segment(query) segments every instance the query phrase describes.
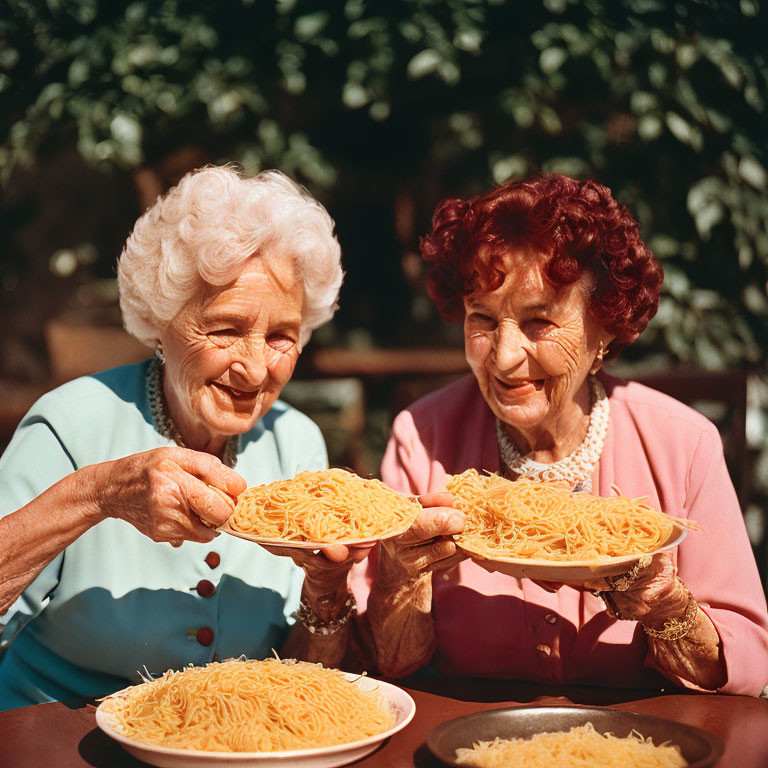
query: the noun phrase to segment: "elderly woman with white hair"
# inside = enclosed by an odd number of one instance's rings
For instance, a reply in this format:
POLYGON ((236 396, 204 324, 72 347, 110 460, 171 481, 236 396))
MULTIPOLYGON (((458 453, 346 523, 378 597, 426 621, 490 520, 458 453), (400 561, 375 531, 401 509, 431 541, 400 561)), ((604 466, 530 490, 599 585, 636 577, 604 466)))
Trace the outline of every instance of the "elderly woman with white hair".
POLYGON ((256 545, 213 531, 231 515, 233 498, 248 486, 328 466, 320 430, 306 417, 277 399, 312 331, 333 315, 342 278, 339 249, 327 211, 283 174, 268 171, 248 180, 229 167, 209 167, 187 175, 138 220, 118 264, 120 299, 126 329, 157 350, 153 359, 71 381, 41 397, 22 421, 0 462, 0 709, 79 696, 101 696, 140 679, 140 675, 244 654, 255 659, 282 648, 285 654, 333 665, 340 663, 354 605, 347 591, 347 571, 366 551, 334 547, 307 556, 279 557, 256 545), (287 620, 297 607, 297 620, 291 629, 287 620))

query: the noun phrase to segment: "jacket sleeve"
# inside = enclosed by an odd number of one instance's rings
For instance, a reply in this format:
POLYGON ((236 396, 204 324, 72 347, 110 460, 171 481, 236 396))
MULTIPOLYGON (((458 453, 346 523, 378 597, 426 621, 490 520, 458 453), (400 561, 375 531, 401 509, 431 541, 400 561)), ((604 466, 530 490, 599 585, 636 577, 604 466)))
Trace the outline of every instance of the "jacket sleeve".
MULTIPOLYGON (((51 486, 76 469, 61 432, 66 432, 66 408, 60 408, 50 394, 36 403, 20 424, 0 461, 0 518, 18 510, 51 486)), ((0 618, 2 633, 0 637, 0 654, 31 619, 37 616, 45 608, 57 586, 64 555, 60 554, 42 571, 0 618)))
MULTIPOLYGON (((727 670, 727 680, 719 693, 759 695, 768 681, 768 616, 765 597, 738 501, 726 467, 720 437, 715 427, 702 431, 688 470, 684 503, 690 519, 697 521, 698 530, 689 533, 678 553, 679 576, 689 588, 702 609, 712 621, 720 637, 727 670)), ((663 672, 649 653, 646 664, 663 672)), ((689 688, 694 686, 675 678, 677 684, 689 688)))
POLYGON ((381 474, 383 482, 400 493, 419 495, 430 492, 431 463, 413 419, 412 413, 403 410, 395 419, 381 466, 381 474))

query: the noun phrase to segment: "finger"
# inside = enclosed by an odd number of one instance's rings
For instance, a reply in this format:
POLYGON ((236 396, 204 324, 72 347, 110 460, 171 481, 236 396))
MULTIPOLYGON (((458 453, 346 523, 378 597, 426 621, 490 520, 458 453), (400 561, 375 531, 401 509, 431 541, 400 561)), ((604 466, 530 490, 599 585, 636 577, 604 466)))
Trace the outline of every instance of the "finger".
POLYGON ((454 554, 447 558, 437 561, 427 568, 427 571, 431 571, 445 574, 455 570, 461 562, 467 558, 466 554, 457 550, 454 554))
POLYGON ((349 550, 345 545, 337 544, 334 544, 324 547, 320 550, 326 559, 333 563, 342 563, 348 560, 350 554, 349 550))
POLYGON ((188 473, 195 476, 206 484, 219 488, 232 498, 237 498, 247 487, 247 483, 244 478, 232 469, 223 464, 218 458, 210 454, 182 448, 167 449, 173 452, 173 460, 188 473))
POLYGON ((171 540, 181 538, 192 541, 203 543, 209 542, 217 537, 219 533, 206 524, 192 511, 176 510, 172 514, 172 525, 167 534, 167 538, 171 540))
POLYGON ((290 557, 296 565, 303 568, 326 569, 337 568, 336 563, 332 562, 322 554, 320 550, 312 550, 304 548, 292 546, 274 546, 261 544, 262 547, 272 554, 281 557, 290 557))
POLYGON ((180 476, 178 480, 180 490, 190 510, 205 523, 216 528, 224 524, 234 511, 234 504, 219 492, 214 490, 208 485, 196 477, 187 473, 180 469, 180 476))
POLYGON ((462 513, 449 507, 434 507, 423 509, 409 530, 398 538, 401 545, 421 544, 438 536, 448 536, 460 533, 464 527, 466 519, 462 513))
POLYGON ((374 544, 362 546, 354 546, 348 547, 349 551, 349 558, 352 563, 359 563, 366 559, 375 546, 375 542, 374 544))
POLYGON ((233 513, 236 506, 236 500, 220 489, 211 485, 207 485, 211 490, 221 496, 221 497, 231 508, 233 513))
POLYGON ((432 492, 419 496, 418 499, 419 503, 424 507, 452 507, 454 502, 454 496, 450 493, 446 491, 439 491, 437 492, 432 492))
POLYGON ((408 559, 411 563, 412 570, 420 572, 426 572, 436 563, 451 557, 457 552, 456 546, 452 539, 445 538, 441 538, 435 540, 426 546, 405 550, 411 555, 408 559))
POLYGON ((611 591, 612 587, 603 579, 596 579, 570 585, 575 588, 590 591, 611 591))

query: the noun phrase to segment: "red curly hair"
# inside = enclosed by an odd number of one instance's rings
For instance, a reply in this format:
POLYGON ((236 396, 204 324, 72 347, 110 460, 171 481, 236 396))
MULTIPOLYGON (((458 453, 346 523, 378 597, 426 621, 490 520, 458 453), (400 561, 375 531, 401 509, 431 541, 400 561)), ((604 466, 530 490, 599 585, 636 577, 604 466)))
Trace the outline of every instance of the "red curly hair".
POLYGON ((538 174, 524 180, 504 183, 489 193, 466 201, 457 198, 444 200, 434 211, 431 232, 420 240, 420 252, 428 264, 427 291, 446 320, 461 320, 464 315, 463 296, 475 290, 491 291, 502 285, 507 273, 504 257, 511 249, 551 254, 543 269, 546 276, 555 285, 567 285, 586 275, 590 276, 592 288, 587 309, 596 322, 617 337, 610 346, 613 354, 633 341, 645 328, 657 310, 663 275, 662 266, 641 239, 637 223, 626 208, 614 200, 609 189, 593 181, 581 183, 559 174, 538 174))

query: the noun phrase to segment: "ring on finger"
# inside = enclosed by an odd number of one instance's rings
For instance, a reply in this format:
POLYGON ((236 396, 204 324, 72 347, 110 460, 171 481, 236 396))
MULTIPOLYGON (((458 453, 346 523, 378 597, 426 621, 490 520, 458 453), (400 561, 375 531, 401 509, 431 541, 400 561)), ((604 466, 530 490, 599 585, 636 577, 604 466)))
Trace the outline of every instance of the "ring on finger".
POLYGON ((600 591, 606 591, 625 592, 630 589, 637 577, 640 571, 650 563, 651 558, 646 555, 640 557, 631 570, 627 572, 613 576, 604 577, 608 588, 600 591))

